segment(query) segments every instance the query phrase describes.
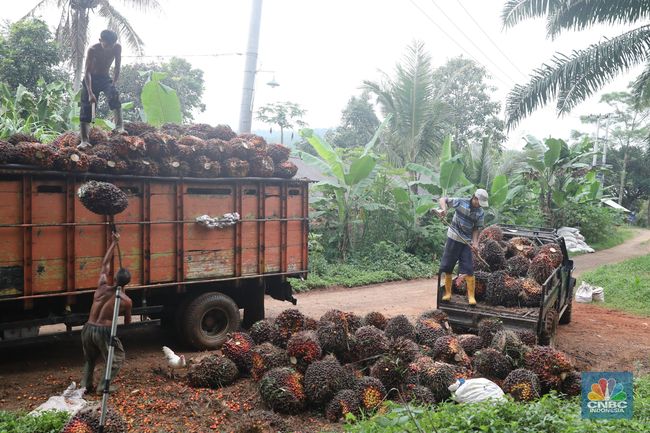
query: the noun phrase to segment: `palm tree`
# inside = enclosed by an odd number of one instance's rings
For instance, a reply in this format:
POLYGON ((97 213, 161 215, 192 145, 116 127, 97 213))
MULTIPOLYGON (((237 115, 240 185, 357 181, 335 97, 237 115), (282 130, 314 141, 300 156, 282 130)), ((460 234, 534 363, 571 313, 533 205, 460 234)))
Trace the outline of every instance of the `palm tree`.
MULTIPOLYGON (((557 114, 564 114, 598 90, 616 75, 638 64, 646 63, 646 67, 634 84, 634 96, 647 98, 650 88, 650 25, 644 23, 617 36, 575 51, 571 55, 556 54, 549 64, 545 64, 534 71, 528 84, 515 86, 508 95, 506 107, 507 123, 509 127, 516 125, 519 121, 552 99, 557 99, 557 114)), ((566 30, 583 30, 595 24, 633 24, 646 21, 650 16, 650 0, 507 0, 502 13, 502 20, 505 27, 511 27, 528 18, 545 17, 547 22, 547 36, 553 39, 566 30)))
MULTIPOLYGON (((143 54, 143 42, 124 15, 114 8, 109 0, 41 0, 27 15, 32 15, 42 7, 54 4, 61 12, 56 32, 56 38, 63 51, 65 57, 70 63, 74 72, 73 87, 78 90, 81 82, 86 47, 88 43, 88 30, 91 12, 95 12, 106 20, 108 28, 118 33, 137 54, 143 54)), ((158 0, 125 0, 122 2, 144 11, 161 10, 158 0)))

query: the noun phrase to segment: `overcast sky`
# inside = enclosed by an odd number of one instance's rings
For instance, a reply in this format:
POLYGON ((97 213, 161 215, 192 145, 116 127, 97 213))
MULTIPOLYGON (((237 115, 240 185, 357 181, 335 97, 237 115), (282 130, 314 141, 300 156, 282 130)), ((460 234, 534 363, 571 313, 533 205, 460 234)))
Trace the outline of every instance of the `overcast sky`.
MULTIPOLYGON (((502 29, 500 15, 505 0, 263 0, 258 69, 271 72, 258 72, 256 82, 255 109, 267 103, 288 100, 299 104, 308 111, 304 119, 312 127, 330 127, 338 125, 341 112, 350 97, 359 94, 362 81, 379 79, 380 71, 391 73, 412 40, 423 40, 436 66, 444 64, 447 59, 460 55, 475 59, 487 68, 497 89, 493 98, 503 103, 508 92, 515 83, 525 84, 528 73, 550 59, 555 52, 567 53, 620 33, 624 27, 597 27, 584 32, 564 34, 554 41, 546 40, 543 20, 529 20, 507 31, 502 29), (274 77, 281 86, 273 88, 264 85, 274 77)), ((163 8, 161 13, 144 13, 124 6, 125 0, 113 0, 114 6, 129 18, 146 45, 147 60, 164 60, 173 55, 183 57, 204 71, 206 111, 195 120, 212 124, 226 123, 237 129, 243 80, 244 56, 232 53, 244 53, 247 47, 251 0, 159 0, 163 8)), ((508 147, 520 148, 522 135, 529 133, 540 137, 553 136, 567 138, 571 129, 596 129, 579 123, 579 115, 607 110, 598 103, 597 95, 577 107, 569 116, 557 119, 552 106, 535 113, 509 133, 508 147)), ((33 0, 0 0, 0 19, 16 21, 39 1, 33 0)), ((638 67, 609 85, 603 91, 622 90, 640 72, 638 67)), ((104 26, 102 17, 91 15, 91 41, 95 41, 104 26)), ((45 8, 40 14, 53 26, 57 17, 45 8)), ((266 127, 254 119, 253 128, 266 127)), ((134 57, 126 57, 125 63, 136 61, 134 57)), ((123 55, 133 54, 126 48, 123 55)))

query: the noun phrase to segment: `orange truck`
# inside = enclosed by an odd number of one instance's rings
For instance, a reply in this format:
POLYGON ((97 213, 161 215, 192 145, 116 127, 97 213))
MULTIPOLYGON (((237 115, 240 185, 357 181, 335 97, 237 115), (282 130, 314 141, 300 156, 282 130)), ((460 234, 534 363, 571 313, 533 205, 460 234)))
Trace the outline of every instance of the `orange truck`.
POLYGON ((134 302, 133 314, 146 319, 159 319, 162 325, 176 331, 183 340, 198 349, 217 348, 225 340, 226 334, 239 328, 241 308, 245 327, 264 317, 264 294, 295 303, 287 277, 306 277, 308 265, 308 180, 257 178, 217 178, 211 179, 147 177, 48 172, 16 166, 0 167, 0 346, 39 340, 39 328, 46 325, 65 324, 68 332, 85 322, 97 283, 102 258, 110 241, 110 222, 108 218, 91 213, 81 203, 76 193, 79 186, 89 179, 111 182, 126 192, 129 198, 128 208, 113 219, 119 231, 123 265, 131 271, 132 279, 126 290, 134 302), (204 215, 215 217, 235 212, 241 216, 233 226, 212 229, 198 223, 195 218, 204 215))

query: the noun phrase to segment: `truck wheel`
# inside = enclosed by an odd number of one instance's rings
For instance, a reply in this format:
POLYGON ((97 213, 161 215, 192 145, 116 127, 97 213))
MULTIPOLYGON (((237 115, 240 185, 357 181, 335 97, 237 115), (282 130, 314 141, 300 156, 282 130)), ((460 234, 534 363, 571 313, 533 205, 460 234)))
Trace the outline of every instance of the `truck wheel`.
POLYGON ((236 331, 240 325, 240 319, 238 305, 229 297, 219 292, 209 292, 199 296, 188 303, 181 313, 179 322, 181 334, 185 341, 193 347, 200 350, 209 349, 217 349, 226 341, 228 333, 236 331))
POLYGON ((572 301, 573 303, 572 299, 567 306, 559 320, 559 324, 563 325, 571 323, 572 317, 572 301))
POLYGON ((548 311, 543 323, 543 328, 540 333, 538 340, 540 345, 547 345, 553 347, 554 345, 558 322, 558 315, 556 309, 553 308, 548 311))

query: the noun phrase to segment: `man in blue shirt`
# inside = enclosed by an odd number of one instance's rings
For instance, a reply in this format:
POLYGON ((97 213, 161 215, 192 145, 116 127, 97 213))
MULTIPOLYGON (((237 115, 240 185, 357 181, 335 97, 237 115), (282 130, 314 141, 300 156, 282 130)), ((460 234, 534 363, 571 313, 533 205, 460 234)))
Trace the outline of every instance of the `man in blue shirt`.
POLYGON ((447 233, 447 239, 440 265, 440 272, 444 275, 445 293, 441 300, 450 301, 452 294, 452 272, 457 262, 459 262, 459 274, 464 274, 467 285, 468 302, 471 306, 476 304, 475 295, 475 280, 473 269, 472 249, 478 247, 479 233, 484 224, 484 212, 482 208, 488 207, 488 192, 484 189, 477 189, 471 199, 441 197, 439 201, 440 207, 440 214, 444 217, 449 206, 456 208, 451 225, 447 233), (472 245, 471 249, 468 244, 472 245))

